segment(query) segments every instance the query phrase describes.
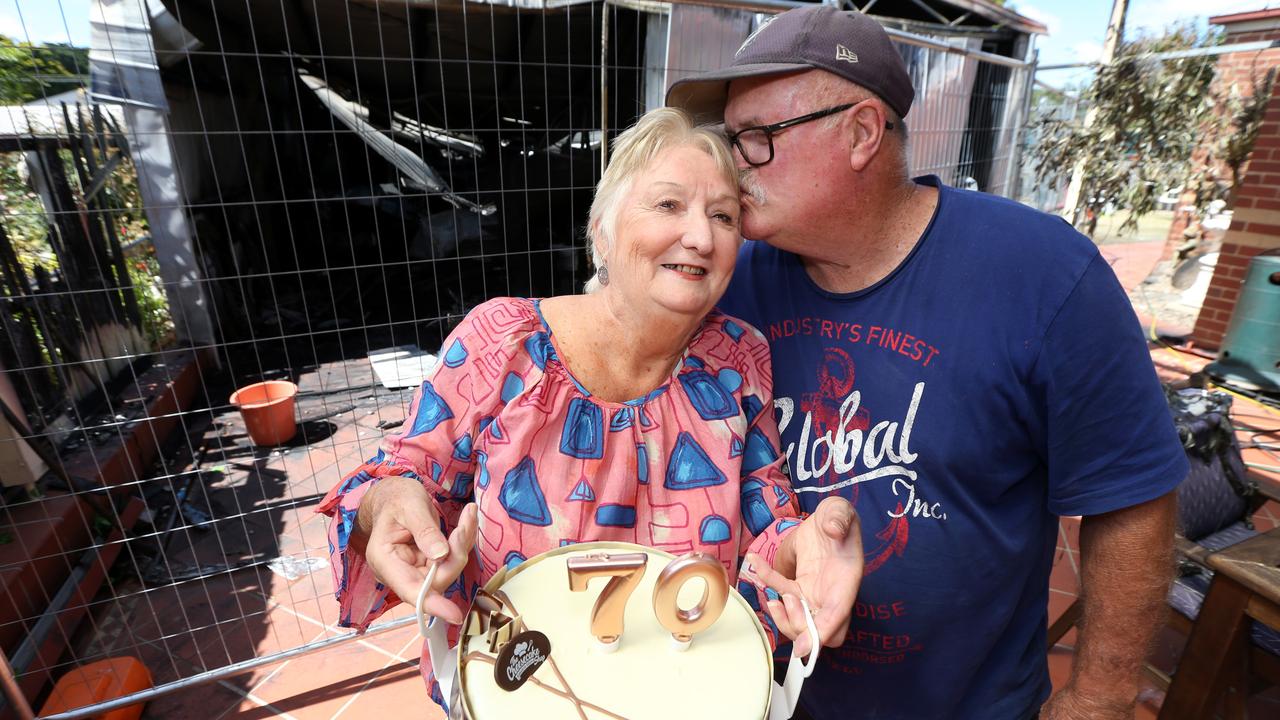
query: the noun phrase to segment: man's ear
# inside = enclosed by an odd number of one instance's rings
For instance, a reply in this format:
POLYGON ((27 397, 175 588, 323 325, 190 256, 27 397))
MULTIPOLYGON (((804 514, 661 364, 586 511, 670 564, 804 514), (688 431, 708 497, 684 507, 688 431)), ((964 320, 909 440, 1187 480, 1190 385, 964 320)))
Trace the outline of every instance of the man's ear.
POLYGON ((850 140, 849 156, 851 169, 855 172, 860 172, 866 169, 877 155, 884 140, 886 123, 888 119, 883 106, 878 102, 866 102, 849 114, 848 127, 848 136, 850 140))

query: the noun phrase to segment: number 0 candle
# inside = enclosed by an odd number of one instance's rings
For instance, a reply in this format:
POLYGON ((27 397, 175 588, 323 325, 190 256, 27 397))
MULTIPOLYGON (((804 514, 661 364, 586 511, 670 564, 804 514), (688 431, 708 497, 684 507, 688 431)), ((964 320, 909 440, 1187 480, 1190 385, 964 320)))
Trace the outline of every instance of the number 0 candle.
POLYGON ((687 649, 695 634, 711 627, 721 615, 726 605, 729 593, 728 578, 723 565, 709 555, 701 553, 689 553, 672 561, 660 574, 653 592, 653 608, 659 623, 671 633, 678 649, 687 649), (680 607, 678 601, 679 593, 686 583, 695 578, 703 578, 705 585, 701 599, 693 608, 686 610, 680 607))

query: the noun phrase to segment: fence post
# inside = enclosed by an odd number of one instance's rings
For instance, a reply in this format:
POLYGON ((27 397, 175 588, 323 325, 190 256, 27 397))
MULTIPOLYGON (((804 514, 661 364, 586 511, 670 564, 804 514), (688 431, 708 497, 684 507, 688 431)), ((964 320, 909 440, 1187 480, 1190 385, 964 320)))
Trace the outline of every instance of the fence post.
POLYGON ((1020 186, 1022 157, 1023 153, 1022 140, 1023 131, 1030 118, 1035 75, 1038 64, 1038 50, 1029 46, 1027 62, 1030 64, 1022 70, 1023 97, 1021 107, 1015 116, 1015 121, 1011 137, 1010 156, 1007 164, 1004 184, 1005 196, 1016 201, 1021 194, 1020 188, 1012 186, 1016 181, 1020 186))
POLYGON ((4 694, 15 709, 20 720, 33 720, 34 712, 18 685, 7 657, 1 648, 0 651, 0 680, 3 684, 4 694))

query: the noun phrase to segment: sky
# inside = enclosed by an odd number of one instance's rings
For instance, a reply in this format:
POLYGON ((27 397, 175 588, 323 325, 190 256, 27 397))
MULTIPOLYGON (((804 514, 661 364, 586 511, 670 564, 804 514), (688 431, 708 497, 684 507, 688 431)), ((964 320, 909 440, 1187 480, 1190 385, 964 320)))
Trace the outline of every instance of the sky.
MULTIPOLYGON (((1006 6, 1049 27, 1049 36, 1037 38, 1041 66, 1094 61, 1100 56, 1112 7, 1112 0, 1008 0, 1006 6)), ((1170 25, 1180 21, 1195 20, 1203 29, 1208 17, 1280 6, 1280 0, 1131 0, 1126 20, 1126 38, 1133 38, 1138 32, 1158 33, 1170 25)), ((1041 71, 1036 78, 1055 86, 1077 83, 1089 76, 1088 70, 1041 71)))
POLYGON ((90 39, 89 16, 90 0, 0 0, 0 33, 16 40, 36 43, 47 42, 71 43, 78 46, 87 47, 90 39))
MULTIPOLYGON (((1100 55, 1113 0, 1008 0, 1007 5, 1018 12, 1046 24, 1050 35, 1038 39, 1041 65, 1048 65, 1093 61, 1100 55)), ((89 0, 0 0, 0 33, 21 40, 36 42, 69 42, 81 46, 89 45, 89 0)), ((1139 31, 1156 32, 1177 21, 1193 19, 1204 25, 1207 16, 1261 9, 1270 6, 1280 7, 1280 0, 1130 0, 1126 34, 1129 38, 1139 31)), ((1041 72, 1040 80, 1059 86, 1087 78, 1088 70, 1041 72)))

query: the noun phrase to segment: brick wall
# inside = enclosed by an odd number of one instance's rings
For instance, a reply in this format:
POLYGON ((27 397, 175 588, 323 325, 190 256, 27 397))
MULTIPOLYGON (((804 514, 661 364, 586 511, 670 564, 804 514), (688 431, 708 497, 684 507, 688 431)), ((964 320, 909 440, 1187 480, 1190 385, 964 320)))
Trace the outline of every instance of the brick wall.
MULTIPOLYGON (((1258 139, 1247 163, 1235 203, 1232 225, 1224 237, 1217 266, 1193 331, 1195 345, 1210 349, 1220 348, 1238 298, 1241 284, 1250 260, 1264 250, 1280 248, 1280 82, 1268 105, 1258 139)), ((1242 92, 1249 92, 1252 84, 1251 75, 1280 65, 1280 48, 1222 55, 1218 63, 1219 83, 1237 83, 1242 92)), ((1227 31, 1226 44, 1280 39, 1280 11, 1272 17, 1260 19, 1256 16, 1238 24, 1215 18, 1227 31)), ((1179 243, 1187 221, 1176 219, 1170 234, 1170 247, 1179 243)))
MULTIPOLYGON (((1261 77, 1269 68, 1280 66, 1280 48, 1256 51, 1225 54, 1219 57, 1215 82, 1215 93, 1235 85, 1246 95, 1251 95, 1254 75, 1261 77)), ((1178 209, 1193 202, 1194 196, 1188 192, 1179 201, 1167 239, 1163 259, 1171 259, 1177 248, 1184 240, 1183 234, 1192 219, 1190 213, 1178 209)), ((1228 24, 1224 44, 1280 40, 1280 18, 1276 18, 1275 27, 1264 29, 1253 29, 1233 32, 1228 24)), ((1199 150, 1193 158, 1194 163, 1204 163, 1205 152, 1199 150)), ((1280 148, 1280 138, 1274 147, 1280 148)))
MULTIPOLYGON (((1233 238, 1230 232, 1222 247, 1217 266, 1193 330, 1193 338, 1197 346, 1214 349, 1219 348, 1227 329, 1238 298, 1241 285, 1249 260, 1267 248, 1246 246, 1230 242, 1233 238)), ((1280 247, 1278 243, 1270 247, 1280 247)))

